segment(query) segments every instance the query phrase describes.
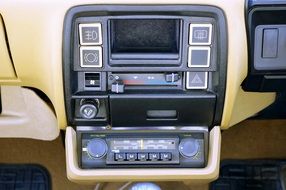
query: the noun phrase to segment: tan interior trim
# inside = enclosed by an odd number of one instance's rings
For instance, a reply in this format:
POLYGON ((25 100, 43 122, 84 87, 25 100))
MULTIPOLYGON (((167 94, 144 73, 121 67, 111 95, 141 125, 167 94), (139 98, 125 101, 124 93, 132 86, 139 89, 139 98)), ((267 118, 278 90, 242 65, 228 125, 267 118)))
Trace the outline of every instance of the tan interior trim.
MULTIPOLYGON (((228 126, 232 126, 244 120, 244 119, 254 115, 257 111, 257 110, 261 110, 266 107, 271 103, 275 101, 275 95, 272 93, 264 93, 262 94, 250 92, 245 92, 240 88, 233 108, 232 113, 231 119, 228 126), (255 102, 257 104, 249 103, 251 102, 255 102)), ((227 127, 223 126, 222 125, 222 129, 227 129, 227 127)))
MULTIPOLYGON (((28 1, 6 0, 0 0, 0 11, 5 21, 6 30, 9 38, 9 43, 15 67, 19 80, 11 82, 15 85, 33 87, 39 89, 47 95, 52 102, 55 109, 58 121, 58 125, 61 129, 66 127, 66 119, 64 103, 62 68, 62 36, 64 17, 68 9, 74 6, 89 4, 137 4, 132 0, 68 0, 28 1)), ((174 1, 152 0, 143 0, 139 4, 191 4, 212 5, 221 8, 224 12, 227 20, 228 34, 228 47, 227 82, 225 102, 222 123, 222 128, 226 129, 235 121, 244 119, 258 112, 266 106, 272 103, 275 94, 269 95, 270 94, 258 93, 253 94, 252 101, 248 101, 249 106, 252 107, 251 112, 238 119, 232 112, 245 112, 242 108, 234 106, 238 106, 240 97, 249 94, 244 92, 239 92, 240 86, 247 74, 247 49, 244 8, 245 4, 245 0, 207 0, 203 1, 193 0, 178 0, 174 1), (261 106, 256 106, 262 102, 261 106)), ((4 84, 9 84, 6 80, 4 84)))
POLYGON ((0 81, 4 79, 6 80, 8 79, 12 79, 16 78, 16 76, 12 62, 9 55, 8 48, 5 35, 5 30, 3 21, 1 15, 0 16, 0 81))
POLYGON ((7 137, 28 138, 46 140, 52 140, 56 138, 59 134, 59 130, 57 126, 57 121, 53 112, 50 107, 31 90, 25 88, 8 86, 1 86, 2 113, 0 115, 0 137, 7 137))
POLYGON ((190 180, 190 182, 201 182, 207 183, 212 181, 218 177, 219 171, 220 150, 221 140, 221 136, 220 127, 216 126, 210 131, 209 150, 208 163, 205 168, 185 169, 176 169, 172 168, 164 169, 121 169, 80 169, 78 165, 77 152, 77 145, 76 134, 75 130, 71 127, 67 127, 66 132, 66 138, 65 142, 66 146, 66 152, 67 174, 68 177, 71 181, 79 183, 91 183, 109 181, 144 181, 148 180, 157 181, 167 181, 190 180))

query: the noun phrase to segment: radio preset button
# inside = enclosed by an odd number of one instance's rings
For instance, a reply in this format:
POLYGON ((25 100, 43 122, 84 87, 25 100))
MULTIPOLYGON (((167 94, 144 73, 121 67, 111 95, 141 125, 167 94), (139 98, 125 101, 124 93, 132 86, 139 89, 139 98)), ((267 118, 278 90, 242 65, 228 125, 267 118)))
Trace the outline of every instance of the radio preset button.
POLYGON ((186 75, 186 89, 207 89, 208 83, 208 72, 187 72, 186 75))
POLYGON ((125 153, 115 153, 114 156, 115 161, 123 161, 127 158, 126 157, 125 153))
POLYGON ((158 161, 159 159, 159 153, 149 153, 149 160, 154 161, 158 161))
POLYGON ((129 161, 135 161, 137 158, 137 154, 135 153, 127 153, 126 156, 126 160, 129 161))
POLYGON ((102 48, 97 46, 93 46, 95 47, 80 47, 80 66, 84 68, 85 67, 94 67, 101 68, 102 66, 102 48))
POLYGON ((148 154, 146 153, 138 153, 138 160, 141 161, 147 161, 148 158, 148 154))
POLYGON ((188 59, 188 67, 209 67, 210 65, 210 47, 203 47, 191 46, 190 48, 189 46, 188 59))
POLYGON ((102 43, 102 39, 101 24, 99 23, 90 23, 86 24, 79 24, 79 28, 80 42, 81 45, 101 45, 102 43))
POLYGON ((160 160, 164 161, 168 161, 172 160, 172 154, 170 153, 160 153, 160 160))
POLYGON ((212 24, 190 24, 189 45, 209 45, 211 44, 212 36, 212 24))

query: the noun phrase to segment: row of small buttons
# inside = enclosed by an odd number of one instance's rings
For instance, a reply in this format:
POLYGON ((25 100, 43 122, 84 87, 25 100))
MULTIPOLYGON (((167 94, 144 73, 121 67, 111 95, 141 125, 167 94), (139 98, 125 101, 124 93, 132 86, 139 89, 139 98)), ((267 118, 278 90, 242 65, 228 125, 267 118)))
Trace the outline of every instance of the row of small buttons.
POLYGON ((170 153, 115 153, 114 156, 114 160, 117 161, 171 161, 172 159, 172 154, 170 153))
POLYGON ((88 24, 79 24, 79 28, 80 44, 81 45, 80 50, 80 63, 81 67, 102 67, 102 46, 101 48, 102 42, 102 31, 101 24, 99 23, 90 23, 88 24))
MULTIPOLYGON (((207 23, 205 24, 190 24, 189 42, 188 61, 188 67, 195 68, 205 68, 210 67, 210 62, 211 48, 210 46, 212 42, 212 24, 207 23)), ((208 72, 187 72, 186 75, 186 88, 189 89, 207 89, 208 83, 208 72)))
POLYGON ((208 46, 211 45, 212 37, 212 24, 190 24, 190 28, 189 45, 190 45, 189 50, 188 63, 188 67, 200 67, 204 68, 210 66, 210 56, 211 48, 208 46))

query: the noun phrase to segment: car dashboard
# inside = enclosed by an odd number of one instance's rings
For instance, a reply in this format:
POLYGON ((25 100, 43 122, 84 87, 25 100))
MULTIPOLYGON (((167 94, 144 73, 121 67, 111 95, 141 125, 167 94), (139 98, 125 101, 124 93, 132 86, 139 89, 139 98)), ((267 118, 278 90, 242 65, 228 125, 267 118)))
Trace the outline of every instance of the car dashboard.
POLYGON ((65 142, 67 177, 72 181, 79 183, 91 183, 105 181, 166 181, 211 182, 219 175, 221 132, 254 115, 275 102, 277 93, 285 90, 285 71, 283 37, 285 30, 283 18, 285 7, 279 2, 263 2, 236 0, 176 1, 144 0, 139 3, 128 0, 69 0, 32 1, 2 0, 0 4, 0 76, 1 94, 0 137, 29 138, 44 140, 52 140, 58 137, 60 131, 65 131, 65 142))

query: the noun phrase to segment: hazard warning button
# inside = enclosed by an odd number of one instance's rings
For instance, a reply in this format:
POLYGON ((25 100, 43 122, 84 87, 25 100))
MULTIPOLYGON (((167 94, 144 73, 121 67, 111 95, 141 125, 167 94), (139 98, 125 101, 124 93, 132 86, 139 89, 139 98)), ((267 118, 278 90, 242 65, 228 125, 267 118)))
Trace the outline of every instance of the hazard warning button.
POLYGON ((208 83, 208 72, 187 72, 186 75, 186 89, 207 89, 208 83))

